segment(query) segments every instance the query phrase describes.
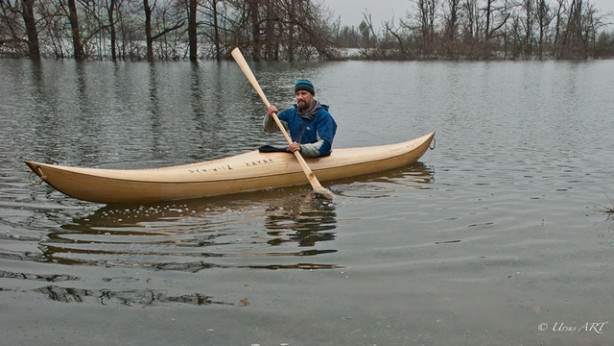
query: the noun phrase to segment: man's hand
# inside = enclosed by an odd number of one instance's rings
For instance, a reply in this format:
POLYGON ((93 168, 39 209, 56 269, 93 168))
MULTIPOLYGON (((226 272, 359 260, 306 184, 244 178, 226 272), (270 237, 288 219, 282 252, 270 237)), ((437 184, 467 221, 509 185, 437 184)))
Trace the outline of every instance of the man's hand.
POLYGON ((270 105, 267 110, 268 110, 268 114, 271 115, 274 113, 278 113, 278 110, 276 106, 272 105, 270 105))
POLYGON ((287 147, 287 151, 292 152, 300 152, 300 144, 296 143, 298 142, 293 142, 287 147))

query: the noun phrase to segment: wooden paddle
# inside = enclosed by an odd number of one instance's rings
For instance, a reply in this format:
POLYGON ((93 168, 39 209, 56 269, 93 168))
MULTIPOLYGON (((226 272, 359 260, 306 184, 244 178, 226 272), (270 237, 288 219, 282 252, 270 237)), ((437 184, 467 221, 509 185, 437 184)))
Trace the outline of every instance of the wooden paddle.
MULTIPOLYGON (((267 108, 269 108, 270 104, 258 82, 238 47, 231 52, 231 54, 255 90, 259 95, 267 108)), ((309 182, 313 188, 315 193, 323 196, 328 199, 332 199, 333 197, 332 193, 321 185, 317 178, 299 152, 295 150, 294 154, 296 158, 303 170, 309 182)), ((275 112, 271 115, 289 144, 293 142, 275 112)))

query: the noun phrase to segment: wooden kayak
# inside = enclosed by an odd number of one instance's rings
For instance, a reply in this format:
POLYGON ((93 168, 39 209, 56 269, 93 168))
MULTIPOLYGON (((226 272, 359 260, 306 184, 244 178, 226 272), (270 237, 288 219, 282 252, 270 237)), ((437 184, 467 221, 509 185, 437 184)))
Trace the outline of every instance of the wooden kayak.
MULTIPOLYGON (((308 181, 301 167, 294 156, 284 152, 263 153, 256 150, 234 156, 202 162, 176 166, 146 169, 107 169, 72 167, 25 161, 32 171, 57 190, 67 195, 81 200, 100 203, 138 203, 186 199, 220 195, 307 184, 308 181)), ((435 135, 434 132, 406 142, 378 146, 335 149, 329 157, 306 158, 307 163, 320 181, 327 181, 377 172, 408 165, 417 161, 428 149, 435 135)))

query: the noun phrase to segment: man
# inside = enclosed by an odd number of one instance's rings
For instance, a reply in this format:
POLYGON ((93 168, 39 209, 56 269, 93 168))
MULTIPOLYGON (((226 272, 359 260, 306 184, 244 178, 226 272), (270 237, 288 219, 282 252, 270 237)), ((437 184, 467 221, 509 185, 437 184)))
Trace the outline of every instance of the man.
POLYGON ((272 105, 268 108, 268 113, 264 119, 264 129, 268 132, 280 131, 278 127, 271 115, 273 113, 278 113, 278 117, 281 122, 289 131, 293 142, 285 149, 290 152, 294 152, 299 151, 303 157, 314 157, 330 155, 332 148, 333 139, 336 132, 337 125, 330 113, 328 111, 329 107, 320 103, 314 99, 315 95, 315 89, 313 83, 305 79, 301 79, 296 82, 295 87, 295 94, 296 104, 292 107, 280 113, 279 114, 276 106, 272 105))

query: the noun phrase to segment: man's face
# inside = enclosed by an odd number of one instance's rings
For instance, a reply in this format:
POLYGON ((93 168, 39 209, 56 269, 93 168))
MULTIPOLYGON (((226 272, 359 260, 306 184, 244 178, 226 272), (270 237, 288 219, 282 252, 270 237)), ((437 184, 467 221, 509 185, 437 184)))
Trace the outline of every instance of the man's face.
POLYGON ((304 111, 305 110, 309 110, 311 107, 313 102, 314 96, 309 92, 304 90, 300 90, 295 94, 296 100, 296 102, 300 110, 304 111))

